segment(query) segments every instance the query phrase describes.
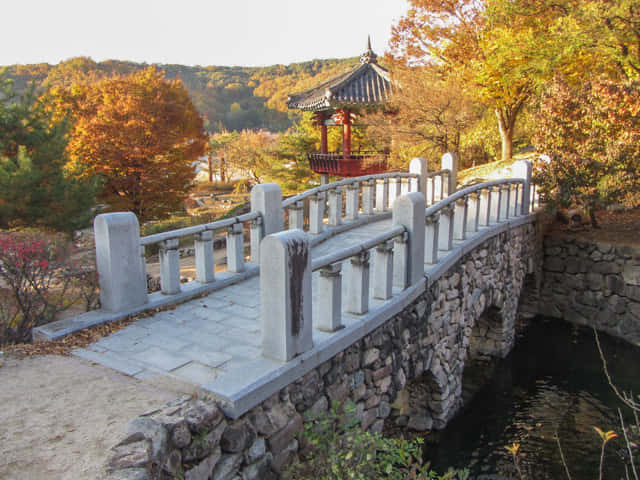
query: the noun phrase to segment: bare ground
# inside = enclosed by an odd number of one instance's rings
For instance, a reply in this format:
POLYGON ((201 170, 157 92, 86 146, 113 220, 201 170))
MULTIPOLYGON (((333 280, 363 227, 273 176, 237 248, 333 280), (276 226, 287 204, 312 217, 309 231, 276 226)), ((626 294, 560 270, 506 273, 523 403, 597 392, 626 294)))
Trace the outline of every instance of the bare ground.
POLYGON ((43 480, 63 480, 98 479, 104 477, 104 466, 111 447, 124 438, 124 429, 127 422, 136 416, 183 394, 190 394, 191 387, 158 377, 150 380, 140 381, 78 358, 52 355, 37 356, 22 358, 6 354, 1 357, 0 378, 0 479, 43 480))

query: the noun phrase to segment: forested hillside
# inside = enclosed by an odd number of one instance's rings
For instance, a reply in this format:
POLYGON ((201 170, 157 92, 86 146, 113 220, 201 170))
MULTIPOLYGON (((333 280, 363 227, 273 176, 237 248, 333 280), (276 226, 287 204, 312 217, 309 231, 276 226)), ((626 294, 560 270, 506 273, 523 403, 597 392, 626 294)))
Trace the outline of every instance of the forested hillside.
MULTIPOLYGON (((155 65, 160 70, 165 70, 167 79, 180 78, 187 89, 196 107, 206 117, 205 126, 209 132, 263 128, 273 131, 285 131, 299 112, 287 111, 285 104, 287 94, 307 88, 332 76, 357 63, 357 58, 338 59, 315 60, 287 65, 277 65, 266 67, 240 67, 165 65, 155 65)), ((127 75, 146 68, 147 64, 113 60, 98 62, 86 57, 76 57, 58 64, 12 65, 4 68, 6 76, 14 81, 14 89, 18 92, 26 91, 33 82, 38 92, 43 92, 54 86, 68 86, 90 82, 115 75, 127 75)))

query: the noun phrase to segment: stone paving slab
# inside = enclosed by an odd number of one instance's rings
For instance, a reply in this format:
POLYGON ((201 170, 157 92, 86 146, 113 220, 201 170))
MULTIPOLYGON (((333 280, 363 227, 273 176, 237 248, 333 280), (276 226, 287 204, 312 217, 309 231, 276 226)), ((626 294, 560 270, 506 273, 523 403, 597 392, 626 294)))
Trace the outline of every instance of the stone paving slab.
MULTIPOLYGON (((255 276, 212 293, 142 319, 115 333, 103 338, 83 349, 75 350, 74 354, 109 367, 129 375, 141 378, 156 375, 164 375, 202 386, 229 376, 231 382, 238 382, 238 378, 246 378, 248 382, 259 372, 272 370, 278 363, 261 357, 261 334, 259 276, 255 276)), ((359 243, 387 230, 391 224, 391 219, 370 223, 332 237, 312 248, 312 257, 316 258, 345 247, 359 243)), ((314 330, 314 342, 322 342, 332 335, 314 330)))

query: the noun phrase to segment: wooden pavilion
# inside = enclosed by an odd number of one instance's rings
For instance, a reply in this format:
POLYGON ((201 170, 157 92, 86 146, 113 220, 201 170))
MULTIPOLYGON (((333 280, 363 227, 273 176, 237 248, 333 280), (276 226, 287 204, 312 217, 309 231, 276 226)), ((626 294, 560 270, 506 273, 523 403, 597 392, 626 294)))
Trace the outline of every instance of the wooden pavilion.
POLYGON ((351 153, 351 126, 355 119, 358 109, 364 106, 375 106, 385 104, 392 89, 388 70, 377 64, 377 55, 372 51, 369 37, 366 52, 360 57, 360 64, 340 75, 302 92, 288 96, 287 107, 314 112, 317 124, 321 129, 321 152, 309 155, 311 169, 316 173, 345 177, 351 177, 382 172, 386 171, 387 157, 384 153, 366 152, 351 153), (343 152, 328 153, 327 127, 333 125, 343 126, 343 152))

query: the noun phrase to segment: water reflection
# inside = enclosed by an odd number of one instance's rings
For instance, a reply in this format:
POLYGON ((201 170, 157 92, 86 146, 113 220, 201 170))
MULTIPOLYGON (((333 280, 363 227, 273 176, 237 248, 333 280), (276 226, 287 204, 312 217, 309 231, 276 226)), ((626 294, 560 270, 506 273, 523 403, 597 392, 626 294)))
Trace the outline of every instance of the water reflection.
MULTIPOLYGON (((573 480, 597 478, 600 453, 600 440, 592 426, 620 432, 616 409, 622 406, 607 384, 591 330, 574 327, 560 321, 538 318, 519 337, 514 351, 504 360, 467 365, 463 382, 466 408, 450 423, 444 432, 427 436, 426 458, 431 460, 436 470, 443 471, 448 467, 469 467, 473 478, 517 478, 511 455, 504 447, 515 442, 521 444, 521 465, 528 479, 566 479, 556 439, 558 435, 573 480)), ((628 391, 640 392, 640 348, 601 334, 601 341, 612 375, 618 386, 628 391)), ((625 443, 618 437, 607 446, 605 479, 625 478, 621 455, 625 443)), ((630 411, 623 411, 627 422, 633 419, 630 411)))

